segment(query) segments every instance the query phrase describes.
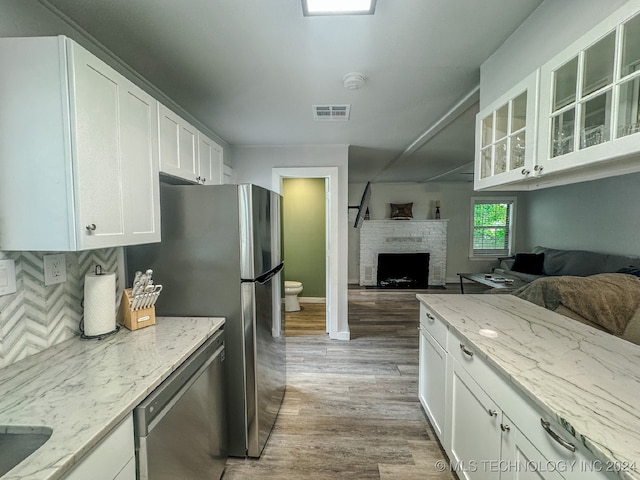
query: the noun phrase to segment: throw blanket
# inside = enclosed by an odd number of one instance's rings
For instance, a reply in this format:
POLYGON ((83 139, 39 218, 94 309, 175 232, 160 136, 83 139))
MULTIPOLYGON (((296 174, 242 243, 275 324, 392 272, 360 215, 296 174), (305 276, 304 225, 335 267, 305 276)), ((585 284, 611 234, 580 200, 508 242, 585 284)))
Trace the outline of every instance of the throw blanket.
POLYGON ((514 295, 553 311, 560 309, 564 314, 568 310, 576 315, 568 315, 577 319, 581 317, 609 332, 619 336, 623 334, 629 322, 640 306, 640 278, 633 275, 614 273, 606 273, 585 277, 563 276, 555 276, 540 278, 513 292, 514 295))

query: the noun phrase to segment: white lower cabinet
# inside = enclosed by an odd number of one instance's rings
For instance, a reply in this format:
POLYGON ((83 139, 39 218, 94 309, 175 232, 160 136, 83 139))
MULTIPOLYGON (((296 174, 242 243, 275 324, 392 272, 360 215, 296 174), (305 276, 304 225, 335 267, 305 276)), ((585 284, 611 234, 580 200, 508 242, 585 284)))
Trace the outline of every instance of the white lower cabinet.
POLYGON ((421 304, 420 310, 419 371, 419 399, 425 411, 436 434, 441 439, 445 436, 446 402, 447 356, 446 348, 447 336, 447 325, 431 311, 421 304))
POLYGON ((428 417, 435 432, 441 439, 445 431, 444 427, 445 417, 446 400, 445 396, 446 388, 446 362, 447 356, 446 352, 425 329, 421 329, 420 335, 419 386, 419 399, 428 417))
POLYGON ((599 462, 565 429, 521 393, 484 360, 482 356, 430 309, 421 304, 419 354, 419 399, 450 461, 452 470, 463 480, 511 480, 516 479, 535 480, 583 480, 617 478, 598 469, 606 462, 599 462))
POLYGON ((498 407, 456 360, 451 359, 451 372, 449 394, 451 412, 447 426, 450 431, 448 449, 446 445, 445 447, 453 467, 457 472, 459 477, 469 480, 496 480, 500 478, 499 471, 490 468, 492 464, 500 461, 501 447, 501 435, 500 422, 502 413, 498 407))
POLYGON ((133 420, 132 414, 130 414, 84 457, 73 468, 64 478, 64 480, 135 480, 136 476, 135 467, 135 460, 133 420))
POLYGON ((497 466, 501 473, 500 480, 539 480, 543 479, 552 480, 561 480, 564 478, 557 470, 563 468, 561 463, 552 463, 543 456, 533 444, 513 422, 504 414, 501 429, 505 429, 502 438, 502 447, 501 460, 497 466))

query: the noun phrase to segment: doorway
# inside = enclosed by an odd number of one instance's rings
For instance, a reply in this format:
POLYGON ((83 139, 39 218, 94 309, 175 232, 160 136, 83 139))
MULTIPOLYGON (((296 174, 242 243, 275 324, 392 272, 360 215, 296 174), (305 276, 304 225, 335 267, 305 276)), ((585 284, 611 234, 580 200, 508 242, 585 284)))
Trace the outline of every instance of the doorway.
POLYGON ((326 178, 284 178, 282 192, 283 199, 282 218, 282 242, 284 254, 285 270, 285 280, 301 282, 304 289, 298 297, 301 303, 308 304, 312 303, 321 304, 326 304, 326 178))
POLYGON ((281 194, 283 190, 283 180, 289 178, 321 178, 325 180, 325 246, 326 250, 325 263, 325 285, 326 301, 325 305, 326 331, 330 337, 335 339, 340 338, 338 334, 338 315, 337 311, 338 291, 338 282, 330 280, 337 278, 338 266, 337 250, 338 246, 338 208, 337 199, 330 193, 338 190, 338 167, 300 167, 298 168, 273 168, 272 173, 272 189, 281 194))

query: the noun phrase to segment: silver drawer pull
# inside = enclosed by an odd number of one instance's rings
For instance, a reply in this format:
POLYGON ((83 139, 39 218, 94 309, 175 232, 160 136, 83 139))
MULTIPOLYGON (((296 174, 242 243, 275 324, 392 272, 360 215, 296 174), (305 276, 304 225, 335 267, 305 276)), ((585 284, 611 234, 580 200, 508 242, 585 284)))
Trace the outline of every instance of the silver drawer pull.
POLYGON ((492 409, 488 409, 488 412, 490 416, 495 417, 493 416, 497 417, 497 411, 492 409))
POLYGON ((475 354, 472 351, 468 350, 464 344, 460 343, 460 348, 462 351, 464 353, 470 357, 471 357, 475 354))
POLYGON ((90 224, 89 224, 85 227, 89 232, 94 231, 97 229, 96 224, 92 224, 94 223, 90 224))
POLYGON ((435 321, 435 317, 428 312, 426 312, 426 316, 429 320, 434 321, 435 321))
POLYGON ((510 431, 510 427, 509 425, 501 424, 500 426, 502 431, 505 432, 506 432, 510 431))
POLYGON ((576 451, 575 445, 567 441, 562 438, 550 428, 550 423, 541 418, 541 424, 544 430, 558 443, 564 447, 568 450, 572 452, 576 451))

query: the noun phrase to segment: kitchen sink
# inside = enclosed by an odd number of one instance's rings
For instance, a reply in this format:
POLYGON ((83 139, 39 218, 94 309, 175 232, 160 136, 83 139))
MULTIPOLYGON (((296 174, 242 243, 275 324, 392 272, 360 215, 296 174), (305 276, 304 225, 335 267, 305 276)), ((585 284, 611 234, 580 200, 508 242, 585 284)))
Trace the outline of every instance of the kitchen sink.
POLYGON ((4 426, 0 426, 0 477, 1 477, 24 460, 44 444, 50 437, 53 429, 46 427, 4 426))

